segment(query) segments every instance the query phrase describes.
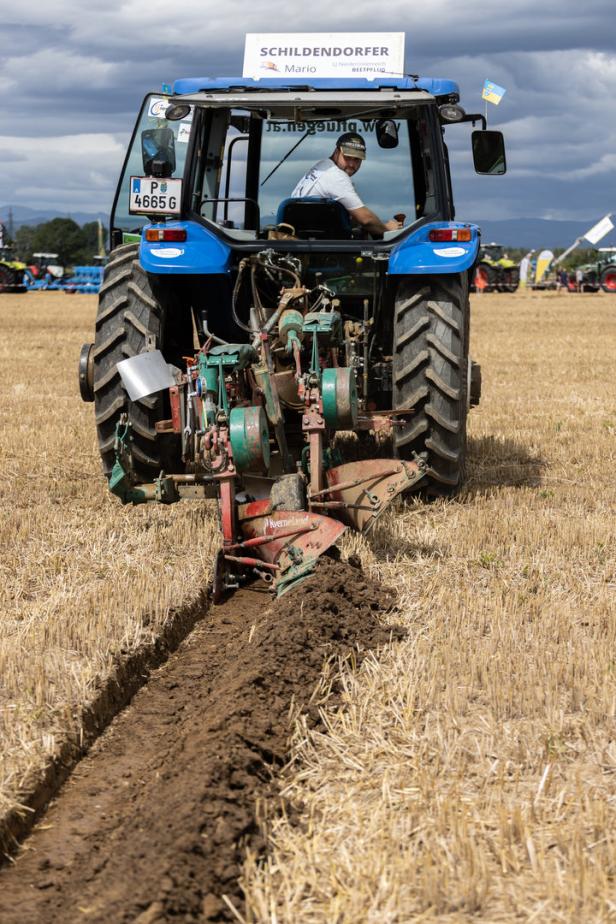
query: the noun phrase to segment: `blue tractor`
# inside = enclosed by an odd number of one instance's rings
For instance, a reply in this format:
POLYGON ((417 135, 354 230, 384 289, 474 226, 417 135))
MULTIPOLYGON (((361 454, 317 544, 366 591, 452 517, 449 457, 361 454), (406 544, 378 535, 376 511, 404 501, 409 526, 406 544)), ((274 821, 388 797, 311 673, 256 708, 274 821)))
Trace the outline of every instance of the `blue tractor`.
POLYGON ((78 373, 82 398, 94 402, 100 452, 111 489, 125 502, 215 496, 219 501, 223 542, 217 569, 217 593, 256 571, 281 593, 311 571, 317 557, 348 526, 366 530, 397 495, 411 491, 449 495, 463 479, 468 408, 479 401, 479 368, 469 360, 469 284, 479 251, 479 228, 455 219, 445 128, 464 122, 483 125, 471 134, 475 170, 486 175, 506 172, 502 134, 486 130, 484 117, 461 109, 458 86, 450 80, 406 77, 397 79, 182 79, 169 94, 150 94, 144 100, 122 169, 111 216, 111 252, 100 293, 94 342, 83 346, 78 373), (397 216, 395 229, 376 232, 356 223, 339 200, 319 196, 292 197, 295 186, 315 162, 330 156, 341 133, 361 136, 367 152, 355 185, 375 214, 397 216))

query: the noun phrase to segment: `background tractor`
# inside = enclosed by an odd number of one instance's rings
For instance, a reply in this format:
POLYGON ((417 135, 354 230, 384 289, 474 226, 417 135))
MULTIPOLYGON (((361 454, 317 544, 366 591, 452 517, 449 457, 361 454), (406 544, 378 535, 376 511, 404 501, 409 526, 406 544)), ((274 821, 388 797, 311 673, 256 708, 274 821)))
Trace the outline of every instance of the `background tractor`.
POLYGON ((100 291, 94 343, 83 345, 78 371, 82 398, 93 402, 102 466, 112 491, 126 503, 217 497, 222 537, 215 582, 217 596, 256 572, 281 593, 301 580, 347 527, 366 531, 398 495, 411 491, 449 495, 463 479, 468 408, 479 400, 479 370, 469 359, 469 279, 479 249, 479 228, 455 220, 444 128, 459 122, 483 123, 471 136, 475 166, 481 174, 505 173, 503 135, 486 130, 482 115, 465 115, 456 83, 444 79, 300 80, 230 78, 177 80, 172 95, 152 94, 145 98, 116 192, 111 220, 112 251, 100 291), (359 132, 367 143, 367 157, 355 184, 378 215, 405 214, 404 227, 375 238, 351 224, 348 213, 336 200, 289 198, 296 183, 315 162, 331 154, 340 133, 359 132))
POLYGON ((599 258, 597 262, 596 271, 600 287, 603 291, 616 294, 616 247, 606 247, 598 249, 599 258))
POLYGON ((577 290, 578 286, 582 292, 597 292, 601 290, 610 293, 616 293, 616 248, 612 247, 597 248, 595 260, 579 265, 570 273, 571 285, 572 290, 577 290))
POLYGON ((519 266, 515 261, 509 258, 503 246, 495 243, 489 243, 481 247, 477 264, 474 271, 473 282, 474 290, 481 291, 515 292, 519 286, 520 277, 519 266))
POLYGON ((26 264, 14 259, 13 247, 6 245, 0 248, 0 292, 22 292, 26 291, 26 286, 24 283, 24 274, 26 270, 26 264))

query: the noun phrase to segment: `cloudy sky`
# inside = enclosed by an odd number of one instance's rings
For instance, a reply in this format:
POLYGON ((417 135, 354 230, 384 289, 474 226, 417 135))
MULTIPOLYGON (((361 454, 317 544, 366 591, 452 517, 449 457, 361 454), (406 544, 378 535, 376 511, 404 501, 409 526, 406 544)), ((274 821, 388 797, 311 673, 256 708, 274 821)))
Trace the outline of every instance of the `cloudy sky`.
POLYGON ((92 212, 109 210, 124 151, 144 93, 178 77, 242 74, 244 32, 290 31, 406 31, 406 65, 409 72, 457 79, 466 111, 482 111, 481 90, 486 77, 508 89, 499 107, 489 106, 490 126, 505 131, 509 171, 505 178, 475 177, 471 166, 469 128, 461 125, 448 132, 459 217, 488 219, 525 217, 593 220, 616 208, 616 32, 614 0, 541 0, 512 0, 496 5, 477 0, 426 0, 422 3, 398 0, 377 4, 363 0, 335 5, 330 1, 214 0, 105 0, 89 9, 77 0, 50 0, 22 3, 0 0, 0 85, 3 91, 0 127, 0 204, 92 212))

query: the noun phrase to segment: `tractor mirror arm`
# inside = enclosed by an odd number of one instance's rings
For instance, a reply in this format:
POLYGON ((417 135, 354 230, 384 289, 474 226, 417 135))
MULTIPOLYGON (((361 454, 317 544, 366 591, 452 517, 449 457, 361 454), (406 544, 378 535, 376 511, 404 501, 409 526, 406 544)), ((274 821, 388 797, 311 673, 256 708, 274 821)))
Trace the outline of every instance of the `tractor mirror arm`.
POLYGON ((481 121, 482 125, 482 130, 486 131, 487 127, 487 121, 484 115, 479 113, 473 114, 465 114, 463 118, 458 121, 461 122, 472 122, 474 128, 477 121, 481 121))

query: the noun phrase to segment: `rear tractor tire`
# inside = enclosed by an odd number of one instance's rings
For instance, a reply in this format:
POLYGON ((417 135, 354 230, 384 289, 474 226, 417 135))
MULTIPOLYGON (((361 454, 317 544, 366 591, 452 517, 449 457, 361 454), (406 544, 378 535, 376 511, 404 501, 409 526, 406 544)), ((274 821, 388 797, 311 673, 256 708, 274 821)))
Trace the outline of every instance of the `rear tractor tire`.
POLYGON ((17 275, 13 269, 5 264, 0 264, 0 292, 5 291, 14 291, 18 283, 17 275))
POLYGON ((395 430, 394 444, 398 456, 409 461, 415 453, 423 455, 427 462, 428 494, 452 494, 462 482, 466 447, 466 423, 471 383, 474 402, 478 402, 480 386, 479 369, 473 370, 472 384, 468 356, 469 321, 468 276, 463 274, 437 277, 408 277, 400 282, 395 302, 393 366, 393 406, 395 410, 415 408, 406 425, 395 430))
POLYGON ((475 269, 473 278, 474 288, 476 292, 492 291, 495 285, 496 275, 493 267, 486 263, 479 263, 475 269))
POLYGON ((114 250, 105 269, 103 281, 100 291, 94 344, 91 353, 92 383, 99 448, 104 473, 109 476, 115 460, 114 445, 116 426, 122 414, 127 413, 132 429, 132 452, 134 472, 138 481, 149 481, 158 476, 163 465, 161 443, 155 428, 156 422, 164 417, 164 399, 160 392, 134 402, 129 399, 117 369, 117 362, 148 350, 161 348, 161 333, 164 328, 164 310, 154 296, 147 276, 138 262, 138 244, 128 244, 114 250))
POLYGON ((601 276, 600 284, 603 291, 613 294, 616 294, 616 265, 609 265, 602 271, 601 276))
POLYGON ((519 269, 516 267, 508 267, 503 270, 502 277, 501 291, 511 293, 516 292, 519 286, 519 269))

